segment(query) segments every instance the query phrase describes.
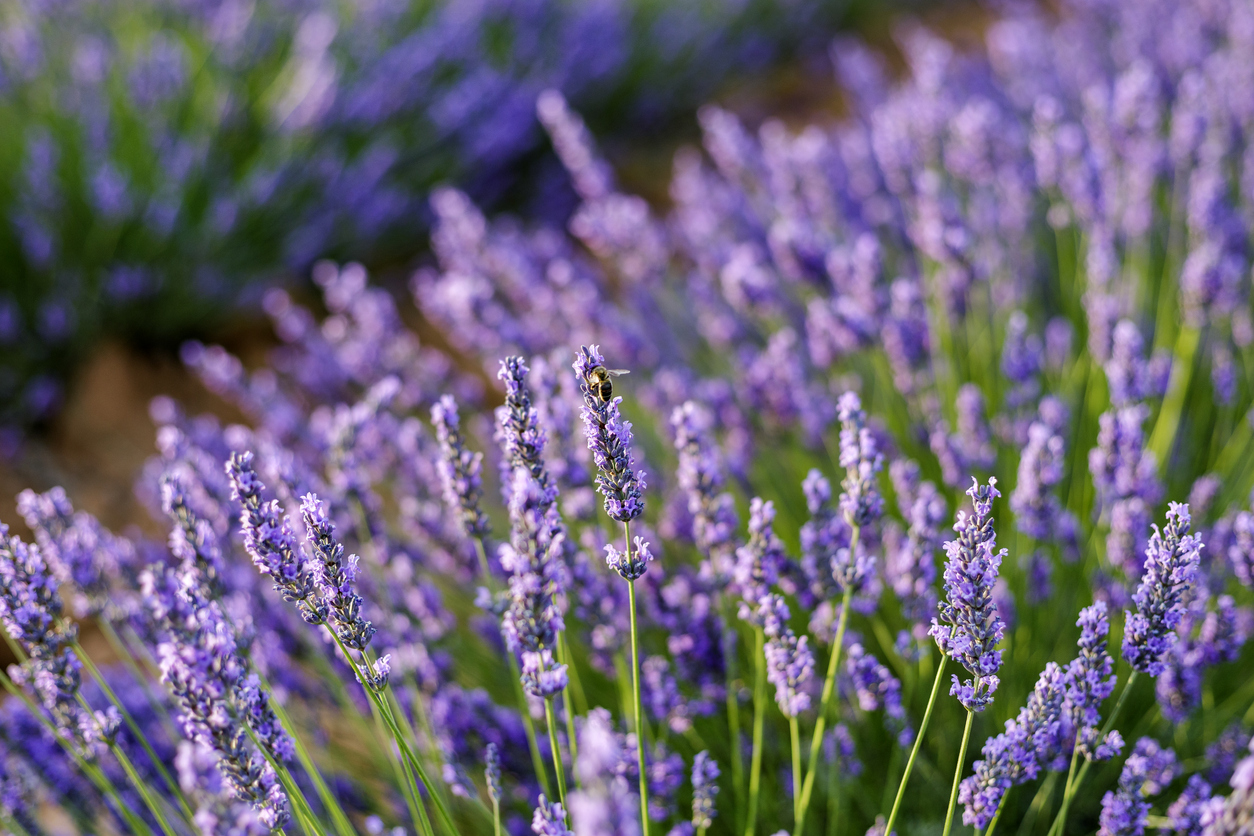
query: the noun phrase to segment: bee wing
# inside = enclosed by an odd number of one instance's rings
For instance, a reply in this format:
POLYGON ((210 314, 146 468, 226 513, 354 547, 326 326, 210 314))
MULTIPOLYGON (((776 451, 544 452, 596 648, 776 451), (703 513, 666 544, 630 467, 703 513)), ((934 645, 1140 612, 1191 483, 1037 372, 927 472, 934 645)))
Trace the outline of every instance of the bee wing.
POLYGON ((611 370, 607 370, 606 373, 612 376, 619 376, 629 374, 631 370, 619 369, 615 369, 611 370))

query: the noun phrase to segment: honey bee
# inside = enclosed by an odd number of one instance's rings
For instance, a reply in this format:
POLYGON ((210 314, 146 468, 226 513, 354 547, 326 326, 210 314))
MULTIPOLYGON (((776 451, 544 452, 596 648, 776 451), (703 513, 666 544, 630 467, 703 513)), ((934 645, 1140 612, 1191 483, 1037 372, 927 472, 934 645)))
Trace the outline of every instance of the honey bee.
POLYGON ((617 369, 612 370, 600 365, 589 370, 587 377, 587 383, 591 392, 599 398, 602 403, 606 403, 611 400, 613 392, 611 379, 614 377, 629 374, 629 370, 617 369))

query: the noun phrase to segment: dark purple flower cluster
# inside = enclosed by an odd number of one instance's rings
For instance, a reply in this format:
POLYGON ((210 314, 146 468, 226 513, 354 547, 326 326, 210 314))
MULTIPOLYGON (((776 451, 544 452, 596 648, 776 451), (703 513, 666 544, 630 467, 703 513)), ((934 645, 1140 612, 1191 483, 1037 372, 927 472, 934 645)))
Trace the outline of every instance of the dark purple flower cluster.
POLYGON ((359 557, 354 554, 345 558, 345 547, 334 537, 335 525, 327 515, 324 503, 313 493, 302 496, 301 513, 315 562, 314 575, 316 584, 326 610, 326 623, 346 647, 360 651, 365 649, 375 632, 375 628, 362 614, 363 603, 354 586, 358 568, 359 557))
POLYGON ((944 544, 948 558, 944 572, 945 601, 941 602, 939 617, 933 619, 930 633, 943 653, 961 663, 975 678, 961 684, 955 674, 950 692, 969 710, 980 711, 990 703, 999 681, 996 674, 1002 662, 1002 652, 995 648, 1002 638, 1004 627, 993 599, 993 589, 1005 550, 996 551, 996 539, 991 512, 993 499, 1001 494, 996 489, 996 478, 982 486, 975 480, 967 493, 973 502, 974 512, 971 516, 960 510, 953 528, 959 537, 944 544))
POLYGON ((1195 581, 1202 544, 1189 531, 1191 520, 1187 504, 1170 503, 1166 524, 1161 533, 1156 525, 1148 546, 1142 580, 1133 598, 1136 608, 1135 613, 1125 611, 1125 632, 1122 655, 1136 670, 1158 677, 1166 668, 1165 654, 1173 647, 1178 637, 1175 631, 1184 614, 1183 595, 1195 581))
POLYGON ((631 446, 632 438, 631 423, 623 420, 619 411, 620 397, 602 398, 610 384, 605 362, 596 345, 582 346, 573 366, 584 400, 581 410, 588 445, 598 470, 596 485, 603 497, 606 513, 615 521, 628 522, 640 516, 645 506, 641 493, 645 487, 645 472, 636 470, 631 446), (602 381, 600 373, 606 374, 602 381))

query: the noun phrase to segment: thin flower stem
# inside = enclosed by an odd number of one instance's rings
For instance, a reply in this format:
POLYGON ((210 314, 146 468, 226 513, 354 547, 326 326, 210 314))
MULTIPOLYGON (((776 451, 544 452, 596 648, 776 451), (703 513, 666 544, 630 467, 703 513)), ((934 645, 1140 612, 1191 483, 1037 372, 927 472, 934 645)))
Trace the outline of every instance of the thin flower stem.
POLYGON ((836 836, 841 800, 841 788, 838 766, 833 762, 829 765, 828 790, 828 809, 827 836, 836 836))
POLYGON ((501 821, 499 800, 495 798, 492 798, 494 826, 494 836, 501 836, 501 821))
POLYGON ((733 787, 735 799, 737 828, 742 829, 745 823, 744 816, 745 775, 741 747, 739 700, 737 682, 737 649, 736 634, 732 627, 736 622, 730 611, 726 616, 725 622, 728 626, 724 642, 725 674, 725 687, 733 787))
MULTIPOLYGON (((632 679, 639 776, 641 827, 641 833, 645 836, 649 833, 647 777, 645 753, 646 740, 644 727, 640 679, 636 596, 634 582, 628 580, 630 618, 632 679)), ((624 521, 624 529, 626 540, 626 562, 631 563, 631 544, 629 523, 624 521)))
POLYGON ((885 834, 893 834, 893 829, 908 782, 937 698, 943 673, 948 657, 942 654, 936 670, 932 691, 909 758, 906 765, 895 799, 884 830, 885 834))
POLYGON ((76 640, 70 646, 101 689, 105 696, 115 707, 136 740, 141 746, 174 799, 178 801, 184 817, 190 822, 194 817, 194 813, 182 790, 169 773, 160 759, 156 754, 144 733, 95 665, 76 640))
MULTIPOLYGON (((841 611, 826 674, 816 723, 809 749, 809 758, 807 772, 799 797, 798 815, 795 828, 796 836, 801 833, 816 778, 819 759, 819 753, 826 726, 826 721, 835 692, 835 686, 852 597, 852 589, 846 589, 842 598, 841 611)), ((850 541, 856 545, 859 528, 854 526, 854 534, 850 541)))
POLYGON ((558 799, 565 811, 566 808, 566 783, 562 757, 556 730, 556 725, 553 708, 553 700, 551 697, 544 700, 546 721, 553 762, 557 778, 558 790, 558 799))
MULTIPOLYGON (((794 788, 802 783, 800 740, 798 720, 794 715, 789 718, 790 735, 794 788)), ((794 807, 795 833, 800 834, 802 827, 802 812, 800 795, 794 790, 794 807)))
POLYGON ((318 820, 304 793, 296 783, 286 764, 277 760, 265 747, 252 729, 245 725, 247 734, 274 772, 286 792, 295 814, 304 830, 314 836, 321 836, 321 830, 318 826, 318 820))
MULTIPOLYGON (((1060 834, 1064 832, 1066 818, 1071 801, 1089 771, 1092 762, 1086 759, 1078 774, 1074 774, 1074 782, 1072 778, 1073 772, 1069 772, 1068 779, 1064 789, 1063 802, 1058 814, 1049 831, 1050 836, 1056 833, 1060 834)), ((1119 714, 1124 705, 1138 675, 1138 671, 1132 670, 1106 722, 1099 733, 1099 739, 1104 739, 1108 732, 1112 729, 1119 714)), ((1073 771, 1077 758, 1078 750, 1073 749, 1072 766, 1073 771)))
POLYGON ((746 836, 753 836, 755 830, 760 786, 762 747, 766 699, 765 654, 764 649, 765 639, 762 627, 755 629, 755 668, 753 741, 749 781, 749 797, 747 818, 745 830, 746 836))
MULTIPOLYGON (((966 720, 952 787, 942 836, 949 836, 953 821, 959 788, 963 773, 964 763, 974 717, 974 712, 968 709, 966 720)), ((978 691, 978 676, 975 683, 978 691)))
MULTIPOLYGON (((182 736, 175 726, 169 714, 168 707, 159 699, 150 686, 150 681, 128 643, 124 642, 109 619, 103 617, 98 620, 102 632, 113 650, 127 668, 147 699, 170 739, 177 740, 182 736)), ((145 660, 156 670, 160 668, 149 654, 144 653, 145 660)))
POLYGON ((557 634, 557 657, 559 664, 566 664, 568 672, 568 686, 562 690, 563 709, 568 738, 568 744, 571 754, 572 764, 578 760, 578 748, 574 725, 574 714, 572 702, 571 685, 575 680, 573 673, 575 668, 566 640, 565 630, 557 634))

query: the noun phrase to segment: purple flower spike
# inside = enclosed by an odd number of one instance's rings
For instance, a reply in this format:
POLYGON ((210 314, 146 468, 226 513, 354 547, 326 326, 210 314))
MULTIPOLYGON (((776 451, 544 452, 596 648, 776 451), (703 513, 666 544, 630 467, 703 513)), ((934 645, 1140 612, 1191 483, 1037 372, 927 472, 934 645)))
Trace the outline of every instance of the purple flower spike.
POLYGON ((451 509, 460 515, 467 537, 484 538, 489 532, 488 520, 481 508, 482 484, 481 474, 483 454, 466 449, 460 428, 460 419, 456 402, 451 395, 443 395, 430 411, 441 452, 438 467, 446 502, 451 509))
POLYGON ((1170 832, 1182 836, 1203 836, 1203 818, 1212 802, 1212 787, 1201 775, 1194 774, 1190 776, 1185 788, 1175 802, 1171 804, 1167 811, 1170 832))
POLYGON ((975 479, 967 493, 974 505, 974 515, 959 511, 954 527, 959 537, 944 544, 948 557, 944 572, 944 586, 947 600, 941 603, 939 617, 933 619, 930 633, 944 654, 958 661, 975 677, 961 684, 955 674, 950 692, 969 710, 980 711, 989 704, 999 683, 996 673, 1000 667, 1002 652, 994 649, 1003 636, 1004 626, 993 599, 993 589, 1005 550, 995 551, 996 540, 991 513, 992 501, 1001 494, 995 489, 996 479, 991 477, 987 485, 981 486, 975 479))
POLYGON ((847 392, 838 400, 838 416, 841 423, 839 462, 846 470, 846 475, 841 484, 843 491, 838 502, 850 526, 865 526, 878 519, 882 512, 883 502, 876 480, 883 465, 883 457, 879 452, 874 435, 866 425, 866 416, 857 393, 847 392))
POLYGON ((717 763, 705 750, 695 756, 692 769, 693 814, 692 819, 693 829, 709 829, 716 815, 715 798, 719 790, 717 783, 720 772, 717 763))
POLYGON ((232 497, 242 504, 240 524, 246 550, 259 570, 273 580, 275 589, 288 601, 295 604, 303 619, 312 626, 327 623, 327 607, 320 595, 314 572, 297 544, 289 523, 282 514, 277 500, 263 501, 261 495, 264 488, 253 467, 253 453, 231 454, 226 466, 232 488, 232 497))
POLYGON ((1083 630, 1078 643, 1079 655, 1069 663, 1065 677, 1068 723, 1074 730, 1076 748, 1089 760, 1107 760, 1122 751, 1123 742, 1117 731, 1110 731, 1103 740, 1098 729, 1101 722, 1099 708, 1114 690, 1116 679, 1113 673, 1114 663, 1106 648, 1106 642, 1109 631, 1105 602, 1099 601, 1081 611, 1077 624, 1083 630))
POLYGON ((776 701, 785 716, 793 718, 809 708, 811 702, 808 685, 813 676, 814 659, 805 636, 798 638, 788 626, 789 611, 781 595, 772 594, 762 597, 759 606, 759 617, 767 640, 765 646, 768 681, 776 686, 776 701))
POLYGON ((566 827, 565 821, 566 815, 561 804, 557 802, 549 802, 542 793, 539 797, 532 821, 532 831, 535 836, 574 836, 573 832, 566 827))
POLYGON ((1156 525, 1150 538, 1142 580, 1133 598, 1136 608, 1136 613, 1125 612, 1126 623, 1122 654, 1135 670, 1157 676, 1165 670, 1164 656, 1177 640, 1176 628, 1184 614, 1183 595, 1195 580, 1202 544, 1196 537, 1188 533, 1191 522, 1188 505, 1170 503, 1165 526, 1161 534, 1156 525))
POLYGON ((1006 731, 986 741, 982 749, 983 759, 975 762, 973 775, 963 780, 959 790, 959 801, 964 804, 963 822, 979 830, 984 828, 995 814, 1008 788, 1036 779, 1042 769, 1056 770, 1066 768, 1069 747, 1064 722, 1064 703, 1066 695, 1066 677, 1057 663, 1049 662, 1040 676, 1032 693, 1016 718, 1006 723, 1006 731))
POLYGON ((487 744, 485 755, 485 781, 489 797, 495 802, 500 802, 502 795, 500 754, 496 743, 491 742, 487 744))
POLYGON ((1107 792, 1102 801, 1099 836, 1140 836, 1145 832, 1150 808, 1147 798, 1157 795, 1175 778, 1178 768, 1174 751, 1163 748, 1151 738, 1141 738, 1123 767, 1116 790, 1107 792))
POLYGON ((312 493, 302 497, 301 512, 308 535, 308 541, 315 558, 315 581, 327 610, 327 623, 346 646, 356 650, 364 650, 375 632, 375 627, 361 615, 363 601, 353 588, 359 558, 354 554, 345 559, 343 546, 334 537, 335 524, 327 516, 323 503, 312 493))
POLYGON ((694 401, 688 401, 672 411, 671 424, 675 433, 675 448, 678 454, 677 482, 687 498, 687 508, 693 519, 693 532, 697 547, 705 560, 709 561, 716 576, 725 576, 731 573, 732 544, 738 522, 733 496, 723 490, 724 477, 717 453, 708 436, 711 419, 708 413, 694 401))
POLYGON ((641 493, 646 487, 644 471, 636 471, 631 448, 632 436, 630 423, 622 419, 619 411, 620 397, 602 400, 602 386, 594 383, 590 376, 594 370, 605 370, 605 362, 596 345, 581 347, 573 366, 584 400, 581 412, 588 444, 598 469, 596 484, 604 499, 605 510, 612 519, 626 523, 640 516, 645 506, 641 493))
POLYGON ((761 626, 761 622, 757 617, 760 601, 778 581, 786 560, 782 544, 773 530, 775 511, 773 503, 755 496, 751 501, 748 528, 748 542, 737 549, 734 581, 742 599, 739 608, 739 618, 761 626))

